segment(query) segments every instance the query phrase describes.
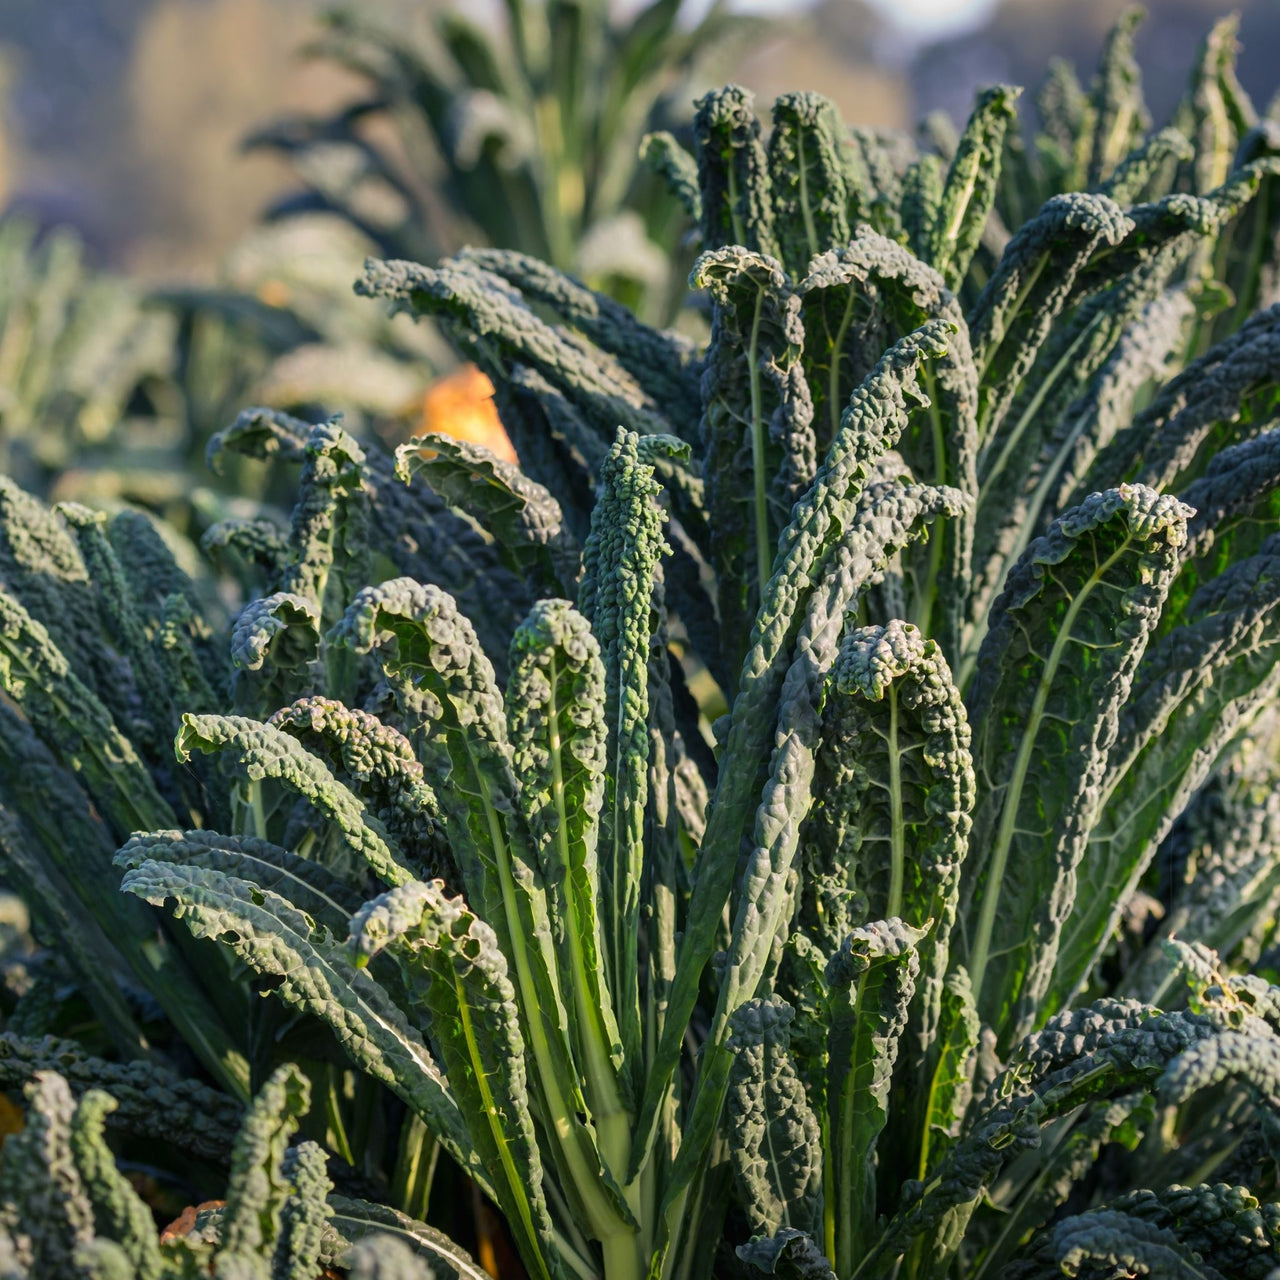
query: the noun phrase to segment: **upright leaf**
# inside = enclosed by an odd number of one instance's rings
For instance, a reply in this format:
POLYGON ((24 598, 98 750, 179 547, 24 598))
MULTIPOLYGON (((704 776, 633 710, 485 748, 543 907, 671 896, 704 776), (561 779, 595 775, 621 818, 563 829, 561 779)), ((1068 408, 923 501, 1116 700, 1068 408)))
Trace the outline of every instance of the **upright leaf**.
POLYGON ((377 656, 403 705, 425 712, 415 744, 444 810, 447 834, 473 909, 495 933, 512 970, 539 1098, 546 1109, 545 1120, 558 1141, 553 1153, 562 1175, 582 1199, 597 1238, 615 1234, 625 1215, 606 1178, 568 1034, 568 1016, 562 1001, 545 886, 522 819, 503 706, 491 663, 479 646, 474 630, 445 592, 402 578, 360 591, 334 635, 336 641, 377 656))
POLYGON ((776 998, 746 1002, 733 1016, 729 1048, 735 1057, 730 1071, 727 1116, 731 1159, 753 1236, 773 1235, 786 1226, 815 1235, 820 1230, 822 1205, 822 1154, 820 1130, 788 1051, 793 1010, 776 998))
POLYGON ((75 1107, 66 1081, 54 1072, 39 1072, 25 1090, 29 1108, 23 1130, 7 1138, 0 1167, 0 1227, 10 1239, 18 1263, 32 1275, 50 1275, 75 1280, 89 1280, 88 1270, 78 1261, 78 1250, 90 1244, 94 1235, 93 1207, 71 1153, 71 1126, 75 1107))
POLYGON ((846 144, 845 127, 834 104, 816 93, 792 93, 779 96, 773 107, 773 128, 768 147, 768 167, 776 236, 783 265, 793 278, 800 279, 813 256, 832 246, 847 242, 850 232, 843 151, 846 144))
POLYGON ((926 1057, 927 1103, 920 1111, 919 1157, 916 1176, 923 1180, 960 1135, 961 1127, 972 1097, 980 1024, 967 971, 958 965, 945 977, 939 1010, 938 1031, 926 1057))
POLYGON ((327 1155, 315 1142, 305 1141, 290 1149, 282 1162, 282 1172, 289 1186, 281 1216, 281 1229, 272 1263, 274 1274, 285 1280, 312 1280, 319 1264, 325 1230, 331 1211, 326 1199, 334 1187, 327 1173, 327 1155))
POLYGON ((1253 121, 1241 118, 1239 111, 1240 98, 1234 70, 1239 22, 1239 15, 1229 14, 1216 22, 1202 42, 1190 88, 1175 113, 1174 122, 1191 140, 1194 146, 1194 159, 1189 167, 1193 190, 1203 193, 1221 184, 1229 170, 1240 137, 1253 121))
POLYGON ((54 751, 61 763, 78 773, 116 835, 121 839, 133 830, 172 825, 172 813, 130 740, 121 732, 105 706, 79 678, 46 629, 13 596, 0 589, 0 685, 54 751))
POLYGON ((777 537, 788 521, 793 504, 811 482, 816 464, 812 401, 800 362, 805 338, 800 301, 777 262, 734 246, 702 254, 695 266, 690 282, 709 291, 713 305, 713 330, 703 380, 702 453, 723 644, 731 671, 740 663, 748 630, 770 576, 777 537))
POLYGON ((164 1264, 151 1210, 116 1166, 115 1158, 105 1139, 106 1117, 117 1109, 117 1103, 109 1094, 97 1089, 88 1091, 80 1100, 71 1121, 70 1144, 71 1154, 92 1204, 95 1234, 98 1238, 113 1241, 123 1250, 137 1280, 162 1280, 164 1264))
MULTIPOLYGON (((696 1003, 702 972, 715 947, 715 930, 733 886, 741 841, 761 759, 774 733, 773 711, 790 659, 790 651, 808 605, 841 540, 837 535, 856 519, 858 498, 872 465, 898 438, 909 415, 908 398, 918 403, 923 399, 915 381, 922 360, 945 352, 946 323, 933 322, 892 348, 851 400, 837 436, 808 493, 795 508, 792 521, 780 539, 773 573, 755 624, 721 758, 717 787, 699 854, 691 899, 665 1026, 651 1071, 637 1128, 631 1171, 636 1172, 648 1154, 658 1106, 679 1060, 684 1029, 696 1003)), ((875 546, 883 553, 885 543, 873 535, 875 546)))
POLYGON ((289 538, 290 561, 276 585, 277 590, 302 596, 313 604, 324 621, 338 618, 353 593, 354 584, 362 583, 368 573, 368 501, 361 474, 365 459, 363 448, 340 427, 340 418, 313 427, 304 447, 304 460, 289 538))
MULTIPOLYGON (((978 379, 960 306, 937 273, 889 239, 860 226, 851 244, 816 257, 800 288, 806 332, 806 376, 815 393, 820 418, 839 413, 862 352, 874 346, 882 332, 895 339, 932 320, 945 320, 956 327, 945 354, 923 371, 928 411, 910 422, 896 446, 915 479, 953 487, 976 497, 978 379)), ((937 638, 945 653, 957 655, 969 588, 973 529, 968 509, 935 524, 927 545, 906 559, 903 568, 913 585, 913 622, 937 638)))
POLYGON ((1130 6, 1120 17, 1109 33, 1099 70, 1091 92, 1092 113, 1095 120, 1092 153, 1089 164, 1088 184, 1092 189, 1111 177, 1117 165, 1128 155, 1147 127, 1148 120, 1141 87, 1141 73, 1133 52, 1133 33, 1145 15, 1141 6, 1130 6))
POLYGON ((296 1066, 288 1065, 278 1068, 261 1088, 244 1120, 233 1149, 218 1255, 219 1265, 236 1258, 242 1265, 259 1264, 272 1252, 280 1236, 287 1184, 283 1174, 283 1165, 290 1138, 297 1129, 298 1120, 309 1108, 310 1084, 296 1066))
POLYGON ((817 802, 804 834, 825 852, 820 864, 845 874, 824 890, 832 896, 819 914, 833 923, 843 919, 851 926, 894 917, 918 931, 919 999, 913 1016, 908 1061, 913 1072, 923 1072, 925 1054, 936 1037, 949 949, 975 796, 968 720, 939 647, 910 625, 897 622, 849 631, 831 671, 815 783, 817 802))
POLYGON ((949 167, 930 235, 926 260, 941 274, 949 289, 958 290, 966 276, 996 194, 1005 134, 1016 115, 1014 105, 1021 91, 1010 85, 996 85, 980 93, 949 167))
MULTIPOLYGON (((856 523, 844 543, 836 548, 807 604, 806 615, 795 641, 795 655, 785 675, 779 701, 775 746, 756 818, 752 849, 741 869, 739 885, 732 902, 732 931, 722 972, 718 999, 678 1159, 665 1195, 668 1205, 682 1193, 702 1157, 723 1105, 731 1061, 725 1042, 732 1014, 755 993, 771 962, 793 904, 795 871, 801 827, 814 797, 813 780, 825 676, 835 656, 844 617, 896 550, 922 531, 921 518, 940 510, 955 513, 962 499, 956 492, 888 483, 869 487, 862 495, 856 523), (921 489, 930 501, 918 500, 921 489)), ((671 1241, 663 1240, 655 1257, 660 1258, 671 1241)))
POLYGON ((1190 511, 1176 500, 1136 485, 1096 494, 1058 520, 1020 559, 993 610, 994 620, 979 657, 969 704, 974 727, 974 764, 986 784, 975 811, 971 846, 980 859, 968 881, 963 906, 965 957, 981 1015, 1007 1047, 1033 1026, 1057 956, 1059 931, 1075 897, 1076 872, 1088 838, 1096 794, 1132 682, 1174 572, 1190 511))
POLYGON ((564 1006, 569 1009, 576 1053, 586 1072, 586 1087, 599 1128, 606 1137, 605 1154, 620 1178, 625 1172, 625 1160, 619 1160, 614 1131, 629 1124, 621 1112, 615 1072, 623 1060, 605 956, 598 846, 606 785, 609 734, 605 720, 606 676, 598 645, 585 618, 563 601, 541 601, 516 634, 506 701, 513 764, 520 781, 518 802, 539 860, 547 892, 564 1006))
POLYGON ((834 1207, 834 1266, 838 1274, 852 1274, 874 1238, 877 1215, 875 1163, 876 1143, 888 1119, 890 1086, 919 966, 916 950, 925 933, 895 918, 855 928, 828 964, 826 978, 831 991, 828 1038, 827 1093, 829 1116, 831 1183, 838 1200, 834 1207))
POLYGON ((729 85, 699 98, 693 125, 702 198, 702 236, 705 249, 712 250, 732 245, 775 258, 779 256, 774 230, 768 164, 764 146, 760 140, 760 125, 754 111, 754 95, 738 85, 729 85))
POLYGON ((1082 86, 1072 65, 1065 58, 1055 57, 1050 60, 1046 77, 1037 94, 1036 104, 1042 130, 1034 137, 1040 164, 1047 170, 1047 181, 1052 191, 1079 190, 1087 186, 1087 170, 1091 155, 1096 122, 1096 110, 1082 86))

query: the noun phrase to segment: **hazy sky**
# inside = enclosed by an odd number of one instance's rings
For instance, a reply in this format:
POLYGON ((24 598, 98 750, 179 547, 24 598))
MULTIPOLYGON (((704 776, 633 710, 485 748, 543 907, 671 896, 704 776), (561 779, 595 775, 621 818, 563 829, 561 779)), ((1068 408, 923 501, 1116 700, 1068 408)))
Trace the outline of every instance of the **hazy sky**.
MULTIPOLYGON (((867 4, 881 14, 906 35, 926 40, 971 29, 988 16, 996 6, 998 0, 866 0, 867 4)), ((776 13, 806 7, 806 0, 738 0, 734 7, 746 11, 776 13)))
POLYGON ((974 28, 995 9, 997 0, 867 0, 869 5, 906 32, 924 38, 932 38, 974 28))

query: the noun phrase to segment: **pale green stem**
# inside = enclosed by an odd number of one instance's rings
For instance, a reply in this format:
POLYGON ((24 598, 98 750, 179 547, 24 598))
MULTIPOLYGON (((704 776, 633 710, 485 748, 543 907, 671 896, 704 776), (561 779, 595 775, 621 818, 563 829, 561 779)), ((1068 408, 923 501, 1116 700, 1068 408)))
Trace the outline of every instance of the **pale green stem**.
POLYGON ((758 289, 747 356, 750 381, 751 411, 751 432, 754 491, 756 548, 759 598, 762 602, 771 572, 773 559, 768 524, 766 463, 762 398, 757 347, 763 307, 763 291, 758 289))

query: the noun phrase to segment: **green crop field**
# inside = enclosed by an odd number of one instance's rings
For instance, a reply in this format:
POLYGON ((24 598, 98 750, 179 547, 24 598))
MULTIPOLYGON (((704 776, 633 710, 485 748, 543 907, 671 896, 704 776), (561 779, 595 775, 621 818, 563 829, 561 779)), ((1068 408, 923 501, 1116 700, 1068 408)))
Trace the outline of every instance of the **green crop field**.
POLYGON ((692 93, 709 55, 735 40, 767 51, 770 28, 713 5, 506 0, 496 22, 445 12, 424 43, 357 10, 327 19, 312 53, 345 66, 369 95, 335 116, 301 114, 258 130, 251 145, 287 159, 297 188, 228 258, 218 278, 166 288, 95 266, 75 238, 15 212, 0 218, 0 1091, 0 1280, 1049 1280, 1279 1280, 1280 1225, 1280 108, 1260 111, 1240 83, 1236 19, 1211 24, 1168 119, 1152 119, 1135 50, 1142 14, 1122 14, 1086 81, 1059 59, 1036 87, 975 85, 968 121, 899 133, 856 122, 802 83, 766 105, 736 82, 692 93))

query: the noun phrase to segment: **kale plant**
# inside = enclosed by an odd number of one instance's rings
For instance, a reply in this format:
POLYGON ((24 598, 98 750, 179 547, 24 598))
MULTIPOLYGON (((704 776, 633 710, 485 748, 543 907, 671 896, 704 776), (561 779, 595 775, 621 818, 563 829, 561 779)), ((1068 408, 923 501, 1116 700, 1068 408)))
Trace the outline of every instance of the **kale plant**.
POLYGON ((11 1280, 188 1280, 200 1275, 251 1280, 314 1280, 331 1264, 347 1266, 352 1280, 469 1280, 484 1274, 430 1230, 383 1207, 333 1194, 324 1152, 314 1142, 289 1143, 310 1102, 307 1080, 291 1067, 283 1067, 267 1081, 235 1133, 226 1199, 204 1205, 160 1235, 147 1205, 120 1169, 106 1140, 106 1124, 119 1105, 111 1094, 94 1088, 75 1100, 66 1080, 54 1071, 38 1072, 26 1089, 28 1106, 26 1127, 6 1141, 0 1161, 0 1274, 11 1280), (434 1243, 437 1268, 418 1260, 425 1241, 434 1243))
MULTIPOLYGON (((797 93, 776 104, 766 145, 747 94, 719 90, 699 107, 695 157, 660 136, 647 149, 676 182, 699 226, 704 252, 693 269, 712 311, 710 342, 650 329, 618 303, 533 258, 495 249, 428 266, 371 262, 359 289, 433 317, 493 379, 522 467, 472 446, 426 437, 389 460, 328 422, 313 427, 276 413, 248 413, 215 444, 303 466, 288 531, 257 518, 222 525, 206 543, 255 597, 238 613, 229 678, 194 604, 140 529, 72 508, 54 516, 6 488, 3 667, 13 739, 47 767, 1 774, 14 851, 45 912, 77 903, 148 930, 175 982, 223 957, 203 995, 165 995, 178 1038, 243 1095, 289 1036, 321 1044, 398 1099, 501 1210, 530 1277, 1266 1276, 1279 1264, 1276 1193, 1280 988, 1271 985, 1278 829, 1264 800, 1276 776, 1279 305, 1272 132, 1235 86, 1220 26, 1206 46, 1178 132, 1146 136, 1124 22, 1110 43, 1094 88, 1044 94, 1035 169, 1049 194, 1023 218, 1001 197, 1003 159, 1018 155, 1013 90, 981 95, 946 159, 842 126, 833 107, 797 93), (76 894, 43 796, 119 844, 126 898, 76 894), (261 990, 247 1047, 235 1011, 261 990), (1060 190, 1065 155, 1092 190, 1060 190)), ((148 948, 113 922, 86 934, 114 947, 143 987, 148 948)), ((114 1012, 119 1042, 139 1055, 128 1007, 114 1012)))
MULTIPOLYGON (((365 534, 370 517, 399 531, 381 541, 379 563, 421 576, 448 571, 459 599, 469 599, 467 581, 501 583, 507 595, 493 606, 498 635, 527 598, 517 581, 502 582, 495 558, 476 533, 429 495, 415 495, 395 481, 391 458, 365 452, 335 421, 312 426, 250 412, 214 445, 292 458, 302 465, 292 519, 279 523, 268 509, 209 527, 204 548, 252 597, 229 628, 207 563, 193 578, 179 564, 199 565, 201 552, 134 510, 109 516, 72 503, 51 509, 0 479, 0 559, 4 700, 0 707, 0 850, 6 878, 28 903, 45 952, 42 969, 3 993, 8 1036, 0 1050, 0 1078, 12 1086, 41 1068, 69 1072, 64 1053, 42 1047, 48 1035, 82 1040, 76 1080, 116 1085, 110 1056, 182 1077, 205 1071, 240 1103, 283 1061, 298 1061, 323 1103, 304 1121, 309 1131, 400 1207, 420 1213, 431 1184, 435 1142, 374 1079, 356 1077, 337 1039, 258 998, 259 980, 120 892, 112 854, 136 832, 151 831, 154 850, 227 852, 227 831, 245 874, 265 884, 275 875, 350 914, 367 896, 363 877, 344 885, 354 853, 377 845, 359 829, 386 816, 399 852, 419 876, 435 869, 443 834, 407 741, 336 699, 356 704, 357 672, 344 653, 317 646, 372 570, 365 534), (173 742, 185 715, 229 711, 265 717, 284 705, 274 751, 221 762, 174 761, 173 742), (338 820, 331 828, 307 816, 316 799, 338 820), (412 818, 396 823, 398 801, 412 808, 412 818)), ((226 1155, 190 1117, 157 1134, 137 1106, 120 1117, 132 1133, 164 1138, 206 1160, 226 1155)))

